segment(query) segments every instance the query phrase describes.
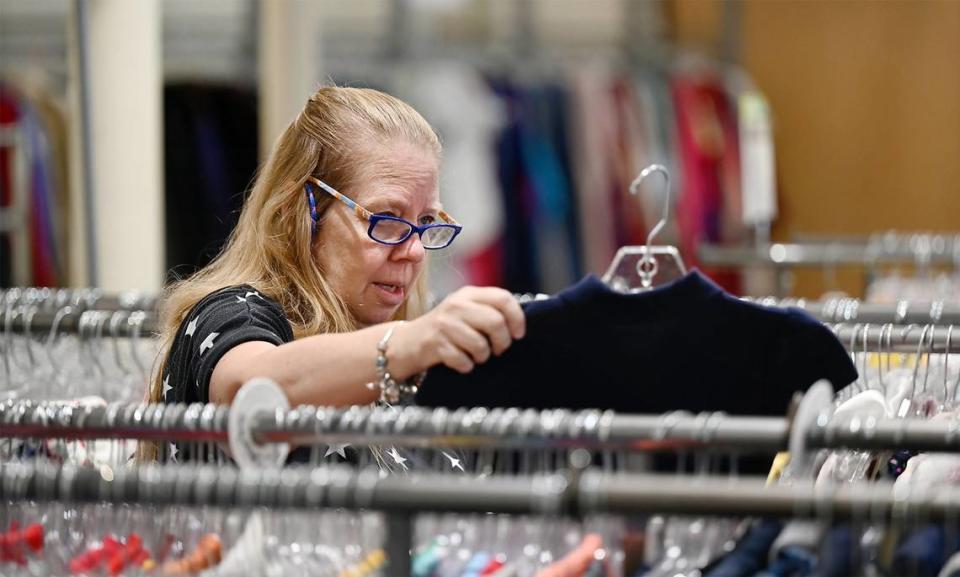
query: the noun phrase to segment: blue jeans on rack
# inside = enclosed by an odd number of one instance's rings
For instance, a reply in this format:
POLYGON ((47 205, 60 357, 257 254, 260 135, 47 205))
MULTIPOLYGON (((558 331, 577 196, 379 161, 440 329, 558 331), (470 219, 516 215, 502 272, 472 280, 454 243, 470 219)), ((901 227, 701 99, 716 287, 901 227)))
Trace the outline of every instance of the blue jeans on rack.
POLYGON ((767 565, 767 556, 771 546, 783 527, 782 521, 764 519, 755 523, 737 545, 735 550, 721 560, 704 577, 751 577, 767 565))

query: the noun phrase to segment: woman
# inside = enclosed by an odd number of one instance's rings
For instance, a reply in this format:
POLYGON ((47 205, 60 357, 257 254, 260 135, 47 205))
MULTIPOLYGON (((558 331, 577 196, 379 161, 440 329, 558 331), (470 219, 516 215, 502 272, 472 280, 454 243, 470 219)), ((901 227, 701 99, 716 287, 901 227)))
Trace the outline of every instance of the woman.
POLYGON ((454 293, 425 315, 425 250, 442 248, 454 240, 460 226, 442 211, 437 192, 441 147, 434 131, 414 109, 390 95, 367 89, 328 87, 317 90, 274 146, 242 210, 239 221, 222 253, 207 267, 169 289, 162 309, 162 366, 151 386, 150 401, 230 403, 243 383, 254 377, 266 376, 280 384, 292 405, 306 404, 342 406, 372 403, 395 381, 409 381, 433 365, 442 364, 463 373, 504 350, 525 333, 524 314, 514 298, 503 289, 467 287, 454 293))

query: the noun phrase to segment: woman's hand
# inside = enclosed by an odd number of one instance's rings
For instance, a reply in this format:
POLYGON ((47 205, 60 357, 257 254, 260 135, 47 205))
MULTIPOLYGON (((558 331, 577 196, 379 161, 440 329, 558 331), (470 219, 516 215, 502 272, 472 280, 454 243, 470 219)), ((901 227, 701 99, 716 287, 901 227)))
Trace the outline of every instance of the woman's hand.
POLYGON ((515 339, 523 338, 525 331, 525 318, 522 308, 509 291, 493 287, 465 287, 451 294, 430 312, 397 328, 388 348, 389 361, 399 377, 403 378, 440 364, 462 373, 470 372, 475 366, 488 360, 491 355, 499 355, 508 348, 515 339))

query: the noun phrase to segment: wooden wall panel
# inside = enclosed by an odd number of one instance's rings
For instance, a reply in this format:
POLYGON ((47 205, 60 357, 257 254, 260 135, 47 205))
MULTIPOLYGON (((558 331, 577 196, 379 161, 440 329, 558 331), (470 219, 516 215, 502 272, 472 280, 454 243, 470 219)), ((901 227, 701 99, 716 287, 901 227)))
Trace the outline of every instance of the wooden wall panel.
MULTIPOLYGON (((912 1, 782 1, 748 0, 740 4, 741 61, 770 100, 774 115, 781 213, 774 231, 776 239, 786 240, 797 234, 863 234, 888 229, 960 231, 960 3, 946 0, 912 1)), ((672 6, 678 41, 709 38, 703 22, 723 23, 716 15, 720 2, 677 1, 672 6)), ((798 274, 796 294, 817 297, 826 287, 821 273, 798 274)), ((840 274, 842 289, 858 293, 857 275, 840 274)))

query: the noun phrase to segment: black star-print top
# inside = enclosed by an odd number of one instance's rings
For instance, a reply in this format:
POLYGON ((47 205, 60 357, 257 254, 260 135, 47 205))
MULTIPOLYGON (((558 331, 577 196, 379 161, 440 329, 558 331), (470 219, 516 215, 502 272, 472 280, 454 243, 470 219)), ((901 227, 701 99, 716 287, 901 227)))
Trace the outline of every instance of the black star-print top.
MULTIPOLYGON (((279 345, 295 340, 292 329, 281 306, 273 300, 260 294, 252 286, 241 285, 223 288, 205 297, 194 306, 184 319, 173 341, 168 359, 163 369, 162 400, 169 403, 209 403, 209 383, 215 366, 227 351, 242 343, 252 341, 264 341, 279 345)), ((178 446, 174 447, 169 445, 161 449, 162 457, 178 460, 193 460, 197 447, 178 446)), ((201 460, 207 460, 214 455, 206 453, 201 460)))
POLYGON ((261 295, 247 284, 225 288, 210 294, 197 303, 184 319, 172 344, 167 363, 164 368, 163 400, 167 402, 192 403, 209 403, 209 383, 215 366, 227 351, 242 343, 252 341, 264 341, 277 345, 294 341, 292 329, 280 305, 271 299, 261 295))

